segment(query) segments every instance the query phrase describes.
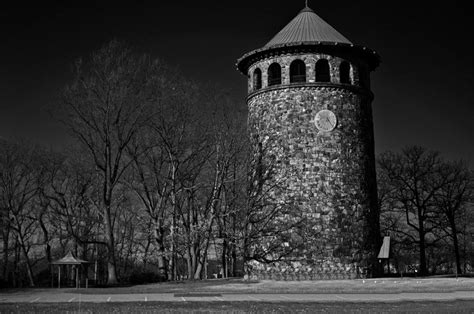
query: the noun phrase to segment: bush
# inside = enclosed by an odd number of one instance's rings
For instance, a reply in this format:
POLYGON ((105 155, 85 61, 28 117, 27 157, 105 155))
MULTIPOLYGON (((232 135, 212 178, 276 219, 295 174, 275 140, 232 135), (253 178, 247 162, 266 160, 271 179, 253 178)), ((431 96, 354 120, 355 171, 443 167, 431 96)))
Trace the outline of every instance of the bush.
POLYGON ((156 273, 149 271, 148 271, 137 270, 132 272, 128 279, 129 283, 132 284, 143 284, 161 282, 165 281, 165 278, 156 273))
POLYGON ((0 289, 8 288, 10 287, 8 282, 5 280, 0 278, 0 289))
MULTIPOLYGON (((35 278, 36 284, 37 286, 42 287, 50 287, 52 279, 51 278, 51 274, 49 269, 44 269, 38 273, 35 278)), ((57 276, 55 279, 56 279, 57 282, 57 276)))

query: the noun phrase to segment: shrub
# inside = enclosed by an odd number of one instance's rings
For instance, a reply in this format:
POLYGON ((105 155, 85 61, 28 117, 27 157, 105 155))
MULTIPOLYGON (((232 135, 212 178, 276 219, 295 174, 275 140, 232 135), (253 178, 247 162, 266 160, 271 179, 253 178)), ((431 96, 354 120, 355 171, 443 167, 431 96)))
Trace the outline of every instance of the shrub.
POLYGON ((134 270, 130 275, 128 279, 129 283, 132 284, 143 284, 161 282, 165 281, 165 278, 156 273, 150 271, 134 270))

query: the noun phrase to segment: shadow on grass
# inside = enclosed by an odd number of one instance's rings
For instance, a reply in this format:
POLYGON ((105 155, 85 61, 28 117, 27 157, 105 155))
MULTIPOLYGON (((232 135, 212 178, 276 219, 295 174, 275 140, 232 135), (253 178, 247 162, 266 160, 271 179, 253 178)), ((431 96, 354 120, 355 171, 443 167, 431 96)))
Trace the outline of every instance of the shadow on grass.
POLYGON ((270 280, 254 281, 245 280, 240 278, 201 280, 189 281, 164 282, 138 285, 123 284, 112 286, 94 287, 77 289, 73 288, 47 288, 1 289, 0 293, 31 293, 41 291, 60 293, 103 294, 127 294, 160 293, 230 293, 234 294, 263 293, 273 294, 278 293, 296 293, 303 294, 314 293, 318 294, 339 293, 372 293, 387 294, 411 292, 434 292, 474 291, 474 278, 465 276, 457 278, 450 276, 432 276, 434 277, 414 278, 387 277, 383 278, 348 280, 304 281, 274 281, 270 280))
POLYGON ((403 302, 336 302, 295 302, 291 301, 279 302, 252 302, 242 301, 240 302, 171 302, 97 303, 59 303, 49 304, 45 303, 31 304, 2 304, 1 312, 10 313, 158 313, 273 313, 386 313, 470 313, 474 306, 474 301, 455 301, 445 302, 435 301, 403 302))

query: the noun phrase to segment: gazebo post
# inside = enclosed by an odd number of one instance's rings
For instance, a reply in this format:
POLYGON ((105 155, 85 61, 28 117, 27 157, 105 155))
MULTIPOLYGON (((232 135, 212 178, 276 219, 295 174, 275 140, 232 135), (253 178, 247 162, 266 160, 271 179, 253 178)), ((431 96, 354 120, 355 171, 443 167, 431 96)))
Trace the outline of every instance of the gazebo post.
POLYGON ((80 281, 79 280, 79 268, 77 264, 76 267, 76 289, 79 288, 80 281))
POLYGON ((59 264, 58 266, 58 288, 60 288, 61 273, 61 269, 59 264))

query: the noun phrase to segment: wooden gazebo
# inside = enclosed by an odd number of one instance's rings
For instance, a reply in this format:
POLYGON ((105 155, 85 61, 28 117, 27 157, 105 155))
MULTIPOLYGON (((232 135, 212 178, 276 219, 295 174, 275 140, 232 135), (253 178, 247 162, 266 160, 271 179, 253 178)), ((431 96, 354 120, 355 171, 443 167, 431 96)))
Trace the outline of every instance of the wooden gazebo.
POLYGON ((53 265, 57 265, 58 267, 58 288, 62 287, 61 286, 61 266, 72 266, 75 271, 75 274, 76 288, 80 288, 80 279, 79 275, 84 273, 83 265, 86 265, 90 262, 80 259, 76 258, 70 251, 64 257, 58 260, 51 263, 53 265), (81 272, 78 270, 81 269, 81 272))

